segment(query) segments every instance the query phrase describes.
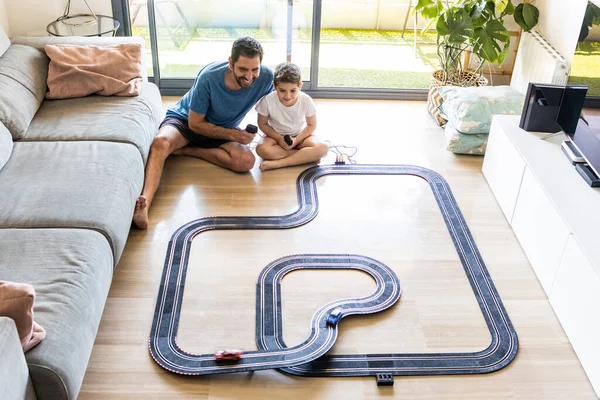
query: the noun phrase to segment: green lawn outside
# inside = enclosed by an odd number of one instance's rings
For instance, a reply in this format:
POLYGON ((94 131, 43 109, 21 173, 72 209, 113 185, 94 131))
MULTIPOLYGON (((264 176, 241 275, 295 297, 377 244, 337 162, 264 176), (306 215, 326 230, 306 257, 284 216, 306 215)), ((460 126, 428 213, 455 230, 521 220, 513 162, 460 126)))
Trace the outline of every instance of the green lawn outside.
MULTIPOLYGON (((336 68, 321 68, 319 72, 319 85, 327 87, 347 87, 370 88, 428 88, 431 74, 427 72, 405 72, 373 70, 364 70, 336 68)), ((204 66, 192 64, 183 65, 177 64, 167 64, 162 69, 162 73, 166 76, 194 76, 204 66)), ((303 76, 308 76, 308 71, 302 71, 303 76)))
MULTIPOLYGON (((327 87, 388 88, 429 88, 430 72, 394 71, 350 68, 329 68, 321 67, 319 73, 319 85, 327 87)), ((263 42, 276 41, 277 33, 269 29, 227 28, 194 28, 193 33, 185 29, 180 29, 174 33, 179 43, 176 47, 166 28, 159 28, 159 50, 164 51, 180 51, 185 52, 190 43, 195 42, 219 41, 230 42, 241 36, 252 36, 263 42)), ((402 31, 388 30, 329 29, 321 29, 321 43, 328 44, 356 44, 368 46, 386 45, 403 46, 412 49, 413 43, 413 32, 408 30, 402 38, 402 31)), ((434 69, 437 64, 437 56, 435 44, 436 38, 435 33, 418 34, 417 54, 424 64, 434 69)), ((194 76, 203 65, 191 63, 185 65, 170 63, 168 57, 162 57, 161 62, 161 68, 163 76, 194 76)), ((306 43, 310 43, 312 33, 311 29, 299 29, 294 32, 294 40, 306 43)), ((144 37, 146 41, 146 48, 150 49, 149 32, 147 27, 133 26, 133 35, 144 37)), ((302 74, 308 77, 308 69, 302 74)))
POLYGON ((569 84, 583 84, 588 85, 588 96, 600 96, 600 42, 594 41, 586 41, 579 44, 575 53, 571 68, 571 73, 569 79, 569 84))
MULTIPOLYGON (((213 41, 218 40, 231 41, 241 36, 250 36, 260 40, 275 40, 277 33, 267 28, 195 28, 190 32, 184 28, 177 30, 175 35, 180 44, 176 47, 172 41, 167 28, 159 28, 158 36, 160 44, 164 49, 179 50, 184 51, 186 46, 192 41, 213 41)), ((413 32, 408 30, 402 38, 402 31, 394 30, 334 29, 322 29, 320 36, 322 42, 333 43, 344 43, 353 42, 388 44, 400 44, 413 45, 413 32)), ((436 45, 436 36, 435 32, 418 33, 418 43, 425 45, 436 45)), ((150 47, 148 26, 132 26, 133 36, 141 36, 146 38, 146 47, 150 47)), ((310 42, 312 35, 312 29, 297 29, 294 33, 294 39, 310 42)))
MULTIPOLYGON (((322 68, 319 72, 319 85, 334 87, 381 88, 428 88, 430 72, 384 71, 368 69, 338 68, 322 68)), ((274 41, 277 33, 267 28, 195 28, 190 32, 186 29, 179 29, 175 34, 179 45, 175 46, 166 28, 159 28, 159 50, 184 51, 191 42, 224 41, 229 42, 240 36, 251 36, 263 41, 274 41)), ((403 45, 413 47, 413 32, 408 30, 402 38, 402 31, 391 30, 321 29, 321 43, 377 45, 403 45)), ((572 64, 569 84, 586 84, 589 88, 588 95, 600 96, 600 42, 585 41, 578 46, 572 64)), ((418 35, 417 54, 424 64, 435 68, 438 62, 435 44, 437 35, 433 32, 418 35)), ((194 76, 203 65, 190 64, 180 65, 169 63, 169 59, 163 59, 162 69, 165 76, 194 76)), ((294 40, 309 43, 313 32, 309 29, 299 29, 294 32, 294 40)), ((146 38, 146 49, 150 48, 148 27, 133 26, 133 35, 146 38)))

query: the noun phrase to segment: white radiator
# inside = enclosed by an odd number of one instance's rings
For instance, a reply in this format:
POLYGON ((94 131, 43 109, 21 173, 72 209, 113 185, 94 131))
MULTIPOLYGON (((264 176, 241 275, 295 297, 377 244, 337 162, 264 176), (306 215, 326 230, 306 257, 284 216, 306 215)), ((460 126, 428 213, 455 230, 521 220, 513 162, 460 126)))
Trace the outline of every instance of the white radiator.
POLYGON ((529 82, 563 85, 568 83, 569 65, 562 55, 537 31, 531 30, 532 31, 522 33, 513 71, 510 85, 514 88, 522 93, 526 93, 529 82))

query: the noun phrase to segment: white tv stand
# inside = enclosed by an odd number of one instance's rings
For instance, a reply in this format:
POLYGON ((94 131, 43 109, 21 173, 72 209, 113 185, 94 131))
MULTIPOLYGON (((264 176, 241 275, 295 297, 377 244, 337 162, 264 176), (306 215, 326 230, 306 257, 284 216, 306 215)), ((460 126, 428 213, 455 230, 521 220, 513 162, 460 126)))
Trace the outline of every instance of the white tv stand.
POLYGON ((546 140, 540 140, 546 133, 528 133, 518 127, 520 116, 494 116, 489 136, 482 171, 500 206, 519 241, 598 396, 600 397, 600 188, 591 188, 578 173, 561 150, 560 145, 565 138, 562 134, 546 140))

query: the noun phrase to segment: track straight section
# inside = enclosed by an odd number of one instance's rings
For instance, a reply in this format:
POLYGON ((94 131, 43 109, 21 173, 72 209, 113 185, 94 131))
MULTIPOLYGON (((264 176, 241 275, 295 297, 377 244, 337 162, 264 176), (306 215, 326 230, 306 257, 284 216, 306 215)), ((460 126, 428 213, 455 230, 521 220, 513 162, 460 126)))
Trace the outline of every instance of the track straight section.
POLYGON ((489 373, 503 368, 515 358, 518 347, 517 336, 447 182, 436 172, 422 167, 407 165, 354 165, 318 165, 302 172, 297 179, 299 209, 285 216, 231 217, 209 217, 196 220, 184 225, 174 233, 168 247, 149 342, 150 353, 157 363, 167 370, 180 374, 197 375, 240 372, 276 368, 291 374, 307 376, 372 376, 382 373, 397 375, 429 375, 489 373), (337 336, 337 324, 327 324, 327 317, 333 309, 340 308, 343 317, 355 314, 366 314, 381 311, 393 305, 401 294, 400 282, 392 270, 376 260, 358 255, 328 255, 308 254, 283 257, 271 263, 262 270, 257 283, 257 316, 256 335, 258 351, 245 352, 239 361, 231 363, 216 363, 212 354, 193 354, 180 349, 176 340, 191 242, 195 236, 207 230, 220 229, 286 229, 300 226, 311 221, 318 214, 318 200, 315 181, 322 176, 336 174, 363 175, 413 175, 423 178, 429 183, 493 339, 489 346, 481 351, 464 353, 444 353, 324 355, 333 345, 337 336), (280 282, 285 274, 297 269, 356 269, 369 274, 377 283, 376 292, 364 298, 344 299, 324 305, 312 316, 310 336, 298 346, 288 348, 283 341, 282 328, 280 282))

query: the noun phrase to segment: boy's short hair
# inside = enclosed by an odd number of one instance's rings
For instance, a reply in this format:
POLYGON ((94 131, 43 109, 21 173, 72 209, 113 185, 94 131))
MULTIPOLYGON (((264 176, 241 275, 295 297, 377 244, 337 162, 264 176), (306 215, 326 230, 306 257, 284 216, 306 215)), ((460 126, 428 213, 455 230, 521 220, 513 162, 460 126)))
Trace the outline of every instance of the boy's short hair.
POLYGON ((301 73, 300 68, 296 65, 290 62, 284 62, 277 65, 274 71, 274 86, 276 86, 281 82, 298 84, 300 86, 302 82, 301 73))
POLYGON ((233 42, 231 53, 231 58, 233 63, 237 62, 240 56, 243 56, 249 58, 253 58, 259 55, 261 63, 263 58, 263 49, 260 43, 256 39, 249 37, 240 37, 233 42))

